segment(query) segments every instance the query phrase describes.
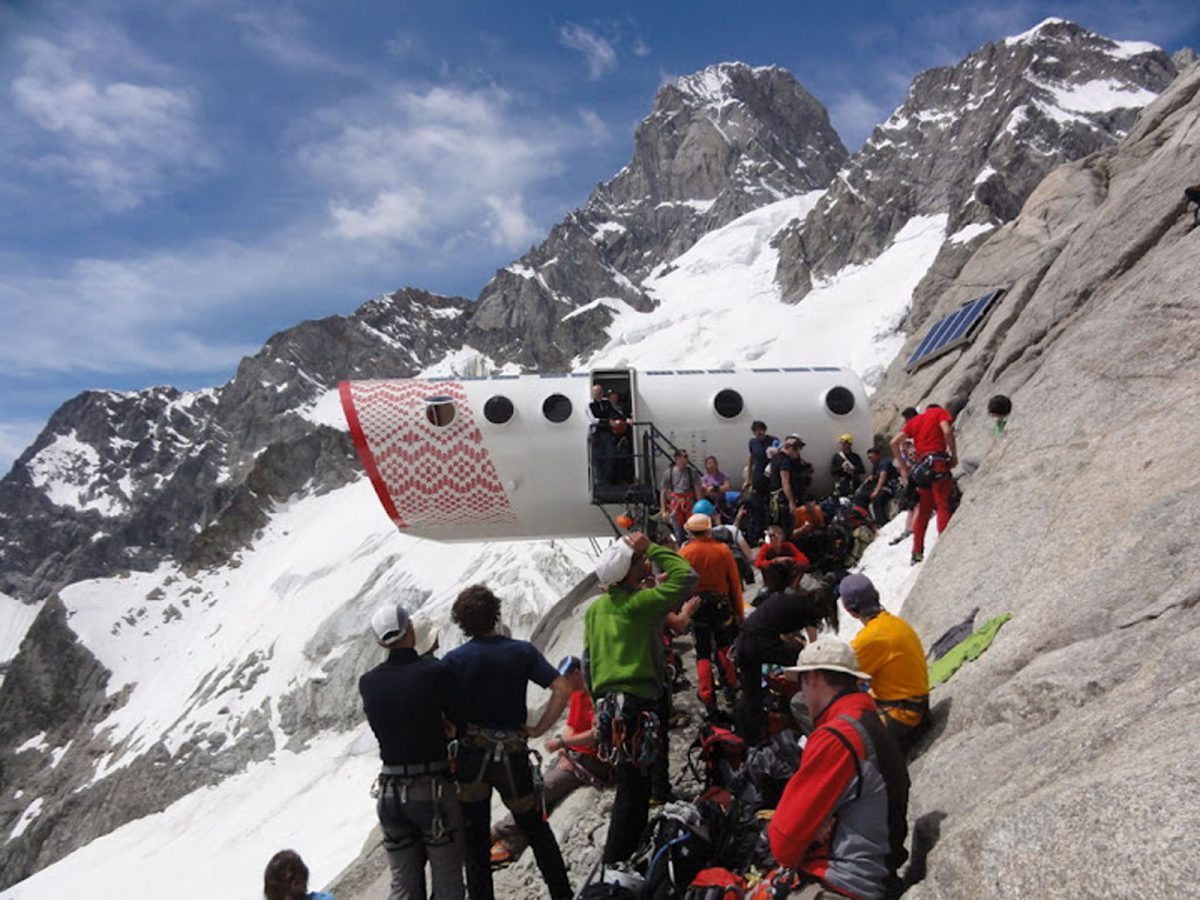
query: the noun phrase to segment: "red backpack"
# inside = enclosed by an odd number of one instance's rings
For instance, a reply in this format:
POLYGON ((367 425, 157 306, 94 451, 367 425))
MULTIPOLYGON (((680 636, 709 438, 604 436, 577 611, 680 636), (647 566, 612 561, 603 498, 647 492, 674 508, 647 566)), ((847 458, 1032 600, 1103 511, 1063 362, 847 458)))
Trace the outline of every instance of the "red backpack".
POLYGON ((685 892, 683 900, 743 900, 746 896, 746 882, 742 877, 724 868, 718 867, 710 867, 699 872, 685 892))

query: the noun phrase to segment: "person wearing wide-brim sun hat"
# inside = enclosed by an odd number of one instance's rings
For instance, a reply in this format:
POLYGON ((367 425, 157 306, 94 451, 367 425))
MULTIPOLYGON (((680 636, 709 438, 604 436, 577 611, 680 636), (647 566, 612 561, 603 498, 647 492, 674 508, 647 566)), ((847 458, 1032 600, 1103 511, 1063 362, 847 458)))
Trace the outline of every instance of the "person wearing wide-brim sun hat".
POLYGON ((800 678, 801 693, 814 719, 814 727, 802 754, 800 767, 787 784, 767 832, 772 852, 779 865, 799 871, 808 881, 803 898, 863 897, 876 899, 898 884, 897 871, 906 859, 907 809, 909 782, 903 754, 883 724, 873 700, 859 685, 869 679, 851 647, 835 637, 821 637, 803 649, 795 665, 784 670, 800 678))

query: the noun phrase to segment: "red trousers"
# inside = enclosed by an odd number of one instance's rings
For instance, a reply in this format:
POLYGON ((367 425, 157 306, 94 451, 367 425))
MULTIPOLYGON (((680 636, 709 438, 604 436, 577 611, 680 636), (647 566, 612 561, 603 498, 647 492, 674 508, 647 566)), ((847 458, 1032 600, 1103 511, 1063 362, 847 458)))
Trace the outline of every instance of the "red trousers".
POLYGON ((937 526, 939 534, 944 530, 951 517, 950 501, 953 490, 953 477, 946 476, 935 480, 930 487, 918 487, 918 508, 913 527, 913 540, 912 553, 923 554, 927 528, 935 506, 937 513, 937 526))

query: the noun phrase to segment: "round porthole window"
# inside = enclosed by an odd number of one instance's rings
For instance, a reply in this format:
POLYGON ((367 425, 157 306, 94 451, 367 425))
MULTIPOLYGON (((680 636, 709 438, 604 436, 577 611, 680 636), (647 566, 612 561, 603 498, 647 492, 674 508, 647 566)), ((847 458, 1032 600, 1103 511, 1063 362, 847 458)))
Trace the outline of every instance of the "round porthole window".
POLYGON ((514 415, 514 406, 510 399, 501 395, 496 395, 487 400, 484 406, 484 417, 493 424, 503 424, 509 421, 514 415))
POLYGON ((566 396, 559 394, 554 394, 546 398, 542 407, 545 418, 554 423, 562 423, 570 417, 572 412, 572 403, 566 396))
POLYGON ((434 426, 443 427, 452 423, 456 415, 456 410, 453 399, 446 396, 427 397, 425 411, 427 420, 434 426))
POLYGON ((824 402, 828 410, 834 415, 843 416, 848 414, 854 410, 856 402, 853 392, 848 388, 841 386, 837 386, 826 392, 824 402))
POLYGON ((719 416, 725 419, 734 419, 743 411, 744 401, 740 393, 732 389, 723 389, 716 394, 713 403, 714 409, 719 416))

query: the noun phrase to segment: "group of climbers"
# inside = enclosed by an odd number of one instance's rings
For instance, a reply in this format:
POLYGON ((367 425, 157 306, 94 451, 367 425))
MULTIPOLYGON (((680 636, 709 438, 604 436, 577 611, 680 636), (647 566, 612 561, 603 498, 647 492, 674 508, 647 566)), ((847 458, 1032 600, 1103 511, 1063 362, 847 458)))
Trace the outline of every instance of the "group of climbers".
MULTIPOLYGON (((456 598, 451 616, 469 640, 441 659, 417 656, 415 627, 405 609, 391 603, 375 611, 370 629, 388 657, 359 680, 364 709, 380 748, 377 812, 391 874, 391 898, 425 896, 426 865, 436 897, 491 900, 493 867, 531 849, 552 899, 573 896, 567 868, 547 817, 573 791, 584 786, 616 788, 601 863, 620 867, 639 852, 653 800, 672 801, 667 757, 674 678, 664 655, 672 637, 690 628, 695 639, 697 692, 710 722, 725 721, 747 748, 763 748, 780 725, 767 711, 774 679, 790 680, 808 710, 789 725, 812 729, 762 839, 776 863, 792 871, 794 897, 882 897, 894 892, 904 852, 908 782, 905 760, 929 718, 928 675, 922 643, 907 623, 883 609, 878 592, 864 575, 847 573, 911 484, 915 493, 912 559, 922 559, 925 533, 935 510, 940 530, 950 518, 950 472, 957 460, 952 417, 934 403, 910 417, 891 443, 893 461, 869 447, 866 465, 846 433, 829 465, 835 488, 828 499, 811 497, 814 468, 801 454, 806 442, 796 434, 777 440, 756 420, 740 493, 711 456, 699 478, 681 449, 660 482, 660 510, 672 533, 657 543, 642 533, 625 534, 600 556, 595 573, 604 590, 586 609, 582 653, 553 666, 532 644, 500 634, 500 599, 482 584, 468 587, 456 598), (530 741, 545 734, 569 706, 565 727, 544 745, 554 757, 546 774, 530 741), (862 628, 849 646, 836 639, 837 598, 862 628), (549 700, 534 725, 527 725, 526 692, 531 682, 549 691, 549 700), (757 571, 765 585, 747 615, 743 592, 757 571), (493 788, 510 814, 491 825, 493 788)), ((1000 405, 993 414, 1001 429, 1010 408, 1000 405)))

